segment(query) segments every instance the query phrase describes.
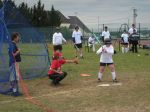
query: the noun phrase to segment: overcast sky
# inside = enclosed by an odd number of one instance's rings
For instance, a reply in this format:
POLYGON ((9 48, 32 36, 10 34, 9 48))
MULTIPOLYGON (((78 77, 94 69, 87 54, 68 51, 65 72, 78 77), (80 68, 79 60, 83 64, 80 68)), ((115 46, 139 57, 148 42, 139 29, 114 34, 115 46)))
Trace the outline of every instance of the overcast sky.
MULTIPOLYGON (((83 23, 85 23, 90 29, 94 27, 98 27, 98 20, 100 24, 113 23, 127 23, 129 18, 130 25, 132 23, 133 19, 133 8, 136 8, 138 16, 137 17, 137 23, 150 23, 150 0, 41 0, 41 2, 45 5, 45 9, 47 10, 51 10, 51 7, 53 4, 55 9, 60 11, 61 12, 66 16, 74 16, 74 15, 79 17, 83 23)), ((32 5, 37 4, 38 0, 14 0, 16 4, 20 4, 22 2, 28 3, 29 5, 30 6, 34 6, 32 5)))

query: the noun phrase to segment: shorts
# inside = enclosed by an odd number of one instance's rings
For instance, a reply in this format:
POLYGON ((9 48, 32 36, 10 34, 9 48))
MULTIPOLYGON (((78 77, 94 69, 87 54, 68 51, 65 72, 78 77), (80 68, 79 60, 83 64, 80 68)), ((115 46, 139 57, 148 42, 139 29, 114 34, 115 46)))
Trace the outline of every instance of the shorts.
POLYGON ((132 40, 130 38, 129 40, 129 44, 132 44, 132 40))
POLYGON ((82 43, 78 44, 75 44, 74 47, 77 48, 75 47, 79 48, 82 48, 82 43))
POLYGON ((19 81, 19 64, 18 63, 16 63, 17 64, 17 67, 15 66, 15 64, 12 65, 12 66, 9 67, 10 75, 9 79, 10 81, 16 81, 16 80, 19 81), (18 67, 18 68, 17 68, 18 67))
POLYGON ((100 62, 100 66, 108 66, 114 64, 112 63, 104 63, 100 62))
POLYGON ((128 45, 128 43, 120 43, 123 45, 128 45))
POLYGON ((62 51, 62 45, 54 45, 54 51, 58 51, 56 50, 62 51))

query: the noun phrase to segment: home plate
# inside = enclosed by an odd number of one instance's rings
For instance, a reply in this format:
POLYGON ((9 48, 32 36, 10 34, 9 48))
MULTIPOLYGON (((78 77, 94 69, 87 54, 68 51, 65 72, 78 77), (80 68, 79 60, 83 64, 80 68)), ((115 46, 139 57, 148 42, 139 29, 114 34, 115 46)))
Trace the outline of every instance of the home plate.
POLYGON ((121 86, 123 84, 121 83, 113 83, 112 86, 121 86))
POLYGON ((115 86, 121 86, 123 84, 121 83, 115 83, 111 84, 102 84, 95 86, 97 87, 101 86, 102 87, 115 86))
POLYGON ((79 74, 82 76, 86 77, 87 76, 92 76, 89 74, 79 74))
POLYGON ((97 85, 97 87, 102 86, 102 87, 109 86, 111 85, 109 84, 99 84, 101 85, 97 85))

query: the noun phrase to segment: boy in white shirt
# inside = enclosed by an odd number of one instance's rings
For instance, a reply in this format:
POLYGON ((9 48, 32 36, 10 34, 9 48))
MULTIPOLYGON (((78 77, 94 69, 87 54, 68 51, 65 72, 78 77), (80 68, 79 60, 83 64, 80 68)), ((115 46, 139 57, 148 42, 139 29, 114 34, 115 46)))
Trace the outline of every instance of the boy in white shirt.
POLYGON ((66 44, 66 41, 62 34, 61 32, 60 34, 60 28, 58 27, 56 27, 56 32, 53 34, 52 41, 54 49, 54 51, 58 51, 57 50, 61 52, 62 50, 62 45, 64 41, 66 44))
POLYGON ((137 34, 137 30, 134 23, 133 25, 132 23, 132 27, 130 28, 128 32, 129 32, 129 35, 132 35, 133 33, 133 31, 134 29, 137 34))
POLYGON ((110 39, 110 34, 108 30, 108 28, 109 27, 105 26, 105 29, 102 33, 102 40, 104 43, 105 39, 110 39))
POLYGON ((80 31, 78 26, 76 26, 75 29, 72 34, 72 38, 74 45, 74 46, 76 50, 76 58, 79 54, 81 59, 82 57, 83 59, 82 46, 82 40, 83 40, 81 31, 80 31))
POLYGON ((114 49, 111 43, 111 40, 109 39, 105 39, 104 43, 106 44, 99 48, 99 49, 96 54, 99 55, 100 55, 100 66, 98 76, 98 80, 101 81, 102 79, 102 77, 106 67, 107 65, 109 67, 111 71, 112 77, 113 82, 118 82, 116 78, 115 67, 113 61, 112 56, 114 53, 114 49))

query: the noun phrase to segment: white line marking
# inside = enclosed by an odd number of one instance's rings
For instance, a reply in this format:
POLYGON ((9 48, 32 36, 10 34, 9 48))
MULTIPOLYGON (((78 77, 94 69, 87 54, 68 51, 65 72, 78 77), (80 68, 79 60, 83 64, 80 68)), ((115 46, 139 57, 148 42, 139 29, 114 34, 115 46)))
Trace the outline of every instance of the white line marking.
POLYGON ((111 84, 100 84, 95 87, 101 87, 99 86, 103 87, 114 86, 121 86, 123 84, 121 83, 115 83, 111 84))

